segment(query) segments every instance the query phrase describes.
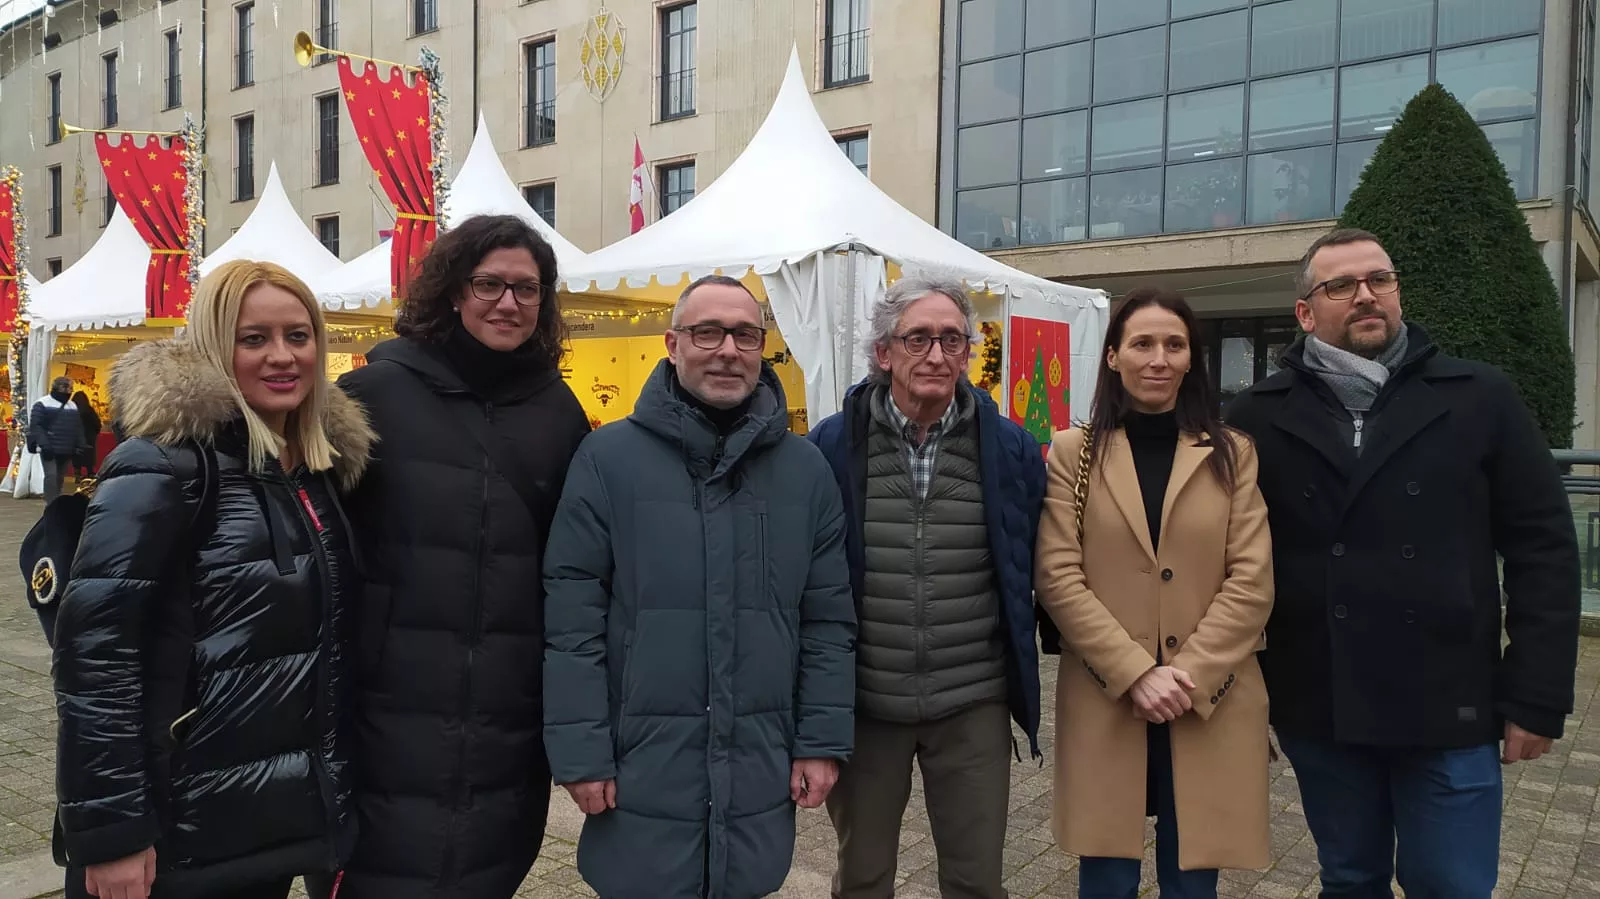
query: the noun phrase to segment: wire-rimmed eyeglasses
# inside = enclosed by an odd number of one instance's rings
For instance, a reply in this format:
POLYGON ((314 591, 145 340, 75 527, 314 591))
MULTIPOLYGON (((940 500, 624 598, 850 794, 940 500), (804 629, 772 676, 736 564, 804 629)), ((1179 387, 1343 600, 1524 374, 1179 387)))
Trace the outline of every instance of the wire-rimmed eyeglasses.
POLYGON ((488 303, 498 303, 503 297, 509 288, 517 305, 528 307, 539 306, 544 288, 540 283, 531 281, 510 283, 494 276, 474 276, 469 281, 470 291, 474 299, 488 303))
POLYGON ((1308 299, 1321 290, 1328 299, 1338 302, 1348 302, 1356 297, 1362 284, 1366 284, 1368 288, 1374 296, 1384 296, 1397 292, 1399 272, 1394 270, 1371 272, 1367 277, 1342 276, 1319 283, 1300 299, 1308 299))

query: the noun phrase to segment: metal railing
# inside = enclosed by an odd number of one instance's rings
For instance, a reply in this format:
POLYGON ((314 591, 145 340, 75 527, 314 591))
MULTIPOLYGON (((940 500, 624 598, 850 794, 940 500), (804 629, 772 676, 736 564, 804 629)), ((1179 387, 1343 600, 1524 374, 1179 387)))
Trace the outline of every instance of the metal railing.
POLYGON ((254 84, 253 50, 244 50, 235 54, 235 87, 246 87, 254 84))
MULTIPOLYGON (((329 21, 318 25, 316 42, 321 46, 333 48, 338 48, 338 21, 329 21)), ((317 54, 312 63, 315 67, 324 64, 336 58, 333 54, 317 54)))
POLYGON ((165 109, 173 109, 182 105, 181 92, 181 74, 174 74, 166 77, 164 84, 165 96, 165 109))
POLYGON ((824 85, 830 88, 865 82, 870 79, 869 50, 870 29, 864 29, 846 33, 831 35, 823 39, 822 46, 824 61, 824 85))
POLYGON ((691 67, 682 70, 663 73, 657 77, 660 106, 660 120, 667 120, 694 115, 696 111, 695 100, 695 68, 691 67))
POLYGON ((538 146, 551 143, 556 140, 556 100, 550 99, 527 104, 525 108, 525 125, 524 146, 538 146))
POLYGON ((1582 602, 1586 632, 1600 631, 1600 450, 1553 450, 1552 454, 1562 469, 1562 480, 1570 501, 1580 554, 1582 602))

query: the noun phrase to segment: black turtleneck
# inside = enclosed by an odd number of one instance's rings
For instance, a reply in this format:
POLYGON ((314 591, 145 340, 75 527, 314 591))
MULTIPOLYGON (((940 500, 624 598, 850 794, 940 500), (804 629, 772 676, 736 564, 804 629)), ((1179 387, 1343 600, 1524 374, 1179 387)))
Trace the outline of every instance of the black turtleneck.
POLYGON ((507 387, 510 383, 539 369, 531 340, 511 351, 490 349, 478 340, 463 326, 458 325, 450 331, 442 344, 443 352, 451 366, 473 392, 483 398, 489 398, 507 387))
POLYGON ((684 387, 677 377, 674 368, 673 388, 678 397, 691 407, 700 411, 720 435, 728 435, 749 411, 754 394, 749 395, 737 406, 725 409, 708 404, 684 387))
POLYGON ((1132 452, 1153 549, 1159 548, 1161 516, 1175 454, 1179 431, 1174 410, 1153 415, 1130 410, 1124 418, 1125 431, 1132 452))

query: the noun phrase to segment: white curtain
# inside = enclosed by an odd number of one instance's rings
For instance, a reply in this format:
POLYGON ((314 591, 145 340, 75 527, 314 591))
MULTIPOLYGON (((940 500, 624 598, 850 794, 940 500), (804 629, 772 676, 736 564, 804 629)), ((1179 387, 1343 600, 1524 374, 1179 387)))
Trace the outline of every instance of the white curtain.
MULTIPOLYGON (((29 411, 37 398, 47 394, 49 386, 49 369, 58 332, 52 329, 37 329, 30 332, 23 366, 28 391, 34 396, 28 397, 13 397, 14 403, 27 405, 29 411)), ((12 459, 4 479, 0 484, 0 491, 10 491, 15 499, 44 494, 44 474, 37 454, 25 452, 25 433, 21 445, 13 448, 12 459)))
POLYGON ((807 420, 811 427, 840 410, 845 391, 867 374, 866 360, 859 345, 867 332, 870 309, 886 289, 886 266, 881 256, 859 250, 843 248, 819 252, 795 263, 782 265, 775 273, 762 276, 770 307, 792 356, 803 372, 806 394, 807 420))

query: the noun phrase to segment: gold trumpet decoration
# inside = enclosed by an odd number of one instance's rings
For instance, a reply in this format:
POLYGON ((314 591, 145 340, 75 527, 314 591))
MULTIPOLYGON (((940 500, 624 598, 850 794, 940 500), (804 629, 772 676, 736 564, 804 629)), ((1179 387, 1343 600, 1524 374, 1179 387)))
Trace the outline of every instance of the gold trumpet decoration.
POLYGON ((110 134, 151 135, 167 137, 181 136, 182 131, 150 131, 115 128, 101 129, 88 128, 71 125, 63 121, 59 127, 59 134, 62 139, 76 133, 110 134))
POLYGON ((394 66, 406 71, 421 72, 421 67, 334 49, 322 46, 315 43, 309 33, 300 30, 294 37, 294 53, 297 63, 303 67, 309 66, 316 55, 325 54, 365 60, 381 65, 394 66))

